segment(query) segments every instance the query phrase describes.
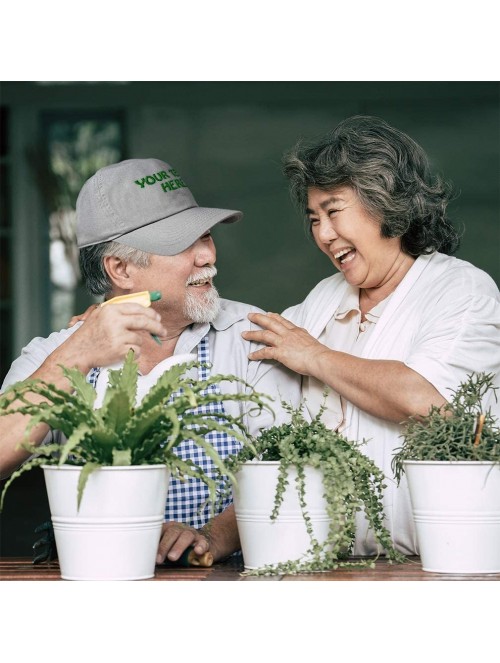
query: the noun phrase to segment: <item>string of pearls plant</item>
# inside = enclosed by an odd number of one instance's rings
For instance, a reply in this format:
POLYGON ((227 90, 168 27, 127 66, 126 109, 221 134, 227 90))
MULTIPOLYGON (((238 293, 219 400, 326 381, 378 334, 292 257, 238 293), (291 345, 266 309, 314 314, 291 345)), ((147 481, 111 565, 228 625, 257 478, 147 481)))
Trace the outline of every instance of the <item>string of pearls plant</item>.
POLYGON ((391 562, 404 562, 404 556, 395 550, 389 532, 383 525, 384 515, 382 498, 385 487, 383 473, 362 451, 363 444, 350 441, 341 435, 327 428, 321 420, 322 408, 312 422, 307 422, 303 416, 301 408, 295 409, 283 403, 291 415, 291 422, 264 430, 260 436, 253 440, 253 447, 242 448, 239 453, 226 460, 227 465, 233 474, 248 460, 279 461, 279 473, 271 519, 277 519, 288 482, 287 471, 292 466, 296 468, 298 496, 311 545, 303 558, 247 571, 245 575, 267 575, 309 573, 327 571, 346 566, 361 567, 374 567, 375 558, 348 560, 354 542, 356 513, 363 510, 380 548, 391 562), (310 518, 307 512, 307 499, 304 474, 306 466, 317 468, 322 472, 324 492, 329 520, 329 531, 325 542, 321 544, 314 536, 310 518))

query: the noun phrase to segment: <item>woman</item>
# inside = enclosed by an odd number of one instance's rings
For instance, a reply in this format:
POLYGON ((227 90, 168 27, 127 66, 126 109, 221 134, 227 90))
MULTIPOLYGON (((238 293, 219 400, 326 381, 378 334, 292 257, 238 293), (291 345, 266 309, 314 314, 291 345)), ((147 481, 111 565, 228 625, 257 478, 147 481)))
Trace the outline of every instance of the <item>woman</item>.
MULTIPOLYGON (((245 339, 262 343, 266 346, 250 355, 251 360, 274 359, 303 375, 303 394, 312 417, 325 399, 325 387, 329 389, 323 421, 352 440, 367 440, 366 453, 384 470, 387 480, 385 503, 387 525, 399 550, 408 554, 418 554, 406 482, 396 487, 390 467, 394 450, 400 445, 401 423, 409 417, 425 414, 432 405, 442 406, 468 373, 483 371, 500 375, 500 296, 494 281, 484 272, 449 255, 458 248, 459 238, 445 214, 450 195, 449 187, 432 171, 423 149, 406 135, 378 118, 356 116, 344 121, 330 134, 310 147, 298 146, 285 157, 284 168, 295 201, 306 216, 314 240, 340 273, 319 282, 302 304, 289 309, 282 314, 249 314, 249 318, 263 330, 243 333, 245 339)), ((358 520, 354 554, 369 555, 377 550, 362 514, 358 520)))

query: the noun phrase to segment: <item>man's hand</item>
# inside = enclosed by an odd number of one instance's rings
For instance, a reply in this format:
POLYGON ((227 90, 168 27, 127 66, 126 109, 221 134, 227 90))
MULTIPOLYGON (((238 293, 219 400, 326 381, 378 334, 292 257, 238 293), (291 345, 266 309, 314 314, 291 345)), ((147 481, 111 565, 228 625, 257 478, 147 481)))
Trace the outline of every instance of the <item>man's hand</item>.
POLYGON ((219 562, 240 549, 239 537, 233 503, 222 512, 217 515, 202 528, 198 530, 182 523, 176 522, 168 522, 163 524, 162 534, 157 555, 157 563, 161 564, 166 560, 177 561, 188 547, 192 546, 195 554, 200 556, 209 551, 213 556, 213 562, 219 562))
MULTIPOLYGON (((72 389, 70 382, 64 375, 60 365, 78 369, 85 375, 94 367, 111 365, 123 360, 131 348, 136 358, 140 357, 143 345, 154 343, 151 334, 166 337, 167 333, 162 324, 160 315, 154 310, 135 303, 128 302, 104 307, 93 308, 87 315, 86 321, 47 357, 43 363, 29 378, 40 379, 66 391, 72 389)), ((17 445, 22 438, 30 419, 28 415, 18 413, 0 417, 0 477, 7 477, 31 454, 17 445)), ((45 423, 40 423, 31 430, 30 441, 34 444, 40 444, 47 434, 49 429, 45 423)), ((33 394, 26 397, 35 404, 43 401, 44 397, 33 394)))
POLYGON ((201 531, 178 522, 168 522, 163 524, 162 531, 157 557, 157 563, 161 564, 168 560, 173 562, 177 561, 188 547, 192 546, 195 554, 200 556, 209 551, 210 543, 208 539, 201 531))
POLYGON ((145 307, 136 303, 128 302, 104 307, 94 307, 85 313, 85 323, 63 344, 56 350, 58 362, 67 366, 77 366, 84 374, 94 366, 107 366, 123 359, 131 348, 134 351, 136 358, 140 356, 143 343, 151 341, 151 334, 164 337, 167 333, 162 324, 160 315, 154 309, 145 307))

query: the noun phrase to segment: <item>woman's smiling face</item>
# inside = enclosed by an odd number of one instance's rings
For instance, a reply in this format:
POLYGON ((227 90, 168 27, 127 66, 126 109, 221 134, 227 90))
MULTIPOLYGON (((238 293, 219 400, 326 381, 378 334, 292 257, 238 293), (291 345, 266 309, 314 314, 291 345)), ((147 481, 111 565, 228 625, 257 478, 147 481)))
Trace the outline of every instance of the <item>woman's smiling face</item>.
POLYGON ((388 285, 390 281, 398 278, 399 268, 403 262, 414 260, 402 252, 400 238, 382 238, 380 221, 363 206, 355 190, 348 186, 340 186, 330 190, 323 190, 313 187, 308 189, 308 207, 307 212, 311 225, 311 231, 317 245, 330 259, 338 270, 342 271, 349 284, 365 289, 370 289, 388 285))

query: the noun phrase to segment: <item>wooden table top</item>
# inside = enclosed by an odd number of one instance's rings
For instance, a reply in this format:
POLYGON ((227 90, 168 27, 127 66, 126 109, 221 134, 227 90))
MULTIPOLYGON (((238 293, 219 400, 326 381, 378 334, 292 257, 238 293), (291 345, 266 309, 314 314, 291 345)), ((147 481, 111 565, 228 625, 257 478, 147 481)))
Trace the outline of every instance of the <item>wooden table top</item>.
MULTIPOLYGON (((216 564, 209 568, 198 568, 156 567, 155 578, 149 579, 156 581, 438 581, 462 580, 477 581, 485 581, 500 580, 500 574, 491 575, 451 574, 432 573, 423 571, 419 559, 415 557, 402 564, 390 564, 384 559, 380 559, 375 562, 375 569, 343 568, 323 573, 277 576, 242 576, 243 568, 241 555, 237 555, 222 563, 216 564)), ((36 580, 49 581, 61 580, 57 561, 34 566, 29 558, 5 557, 0 559, 0 581, 32 581, 36 580)))

